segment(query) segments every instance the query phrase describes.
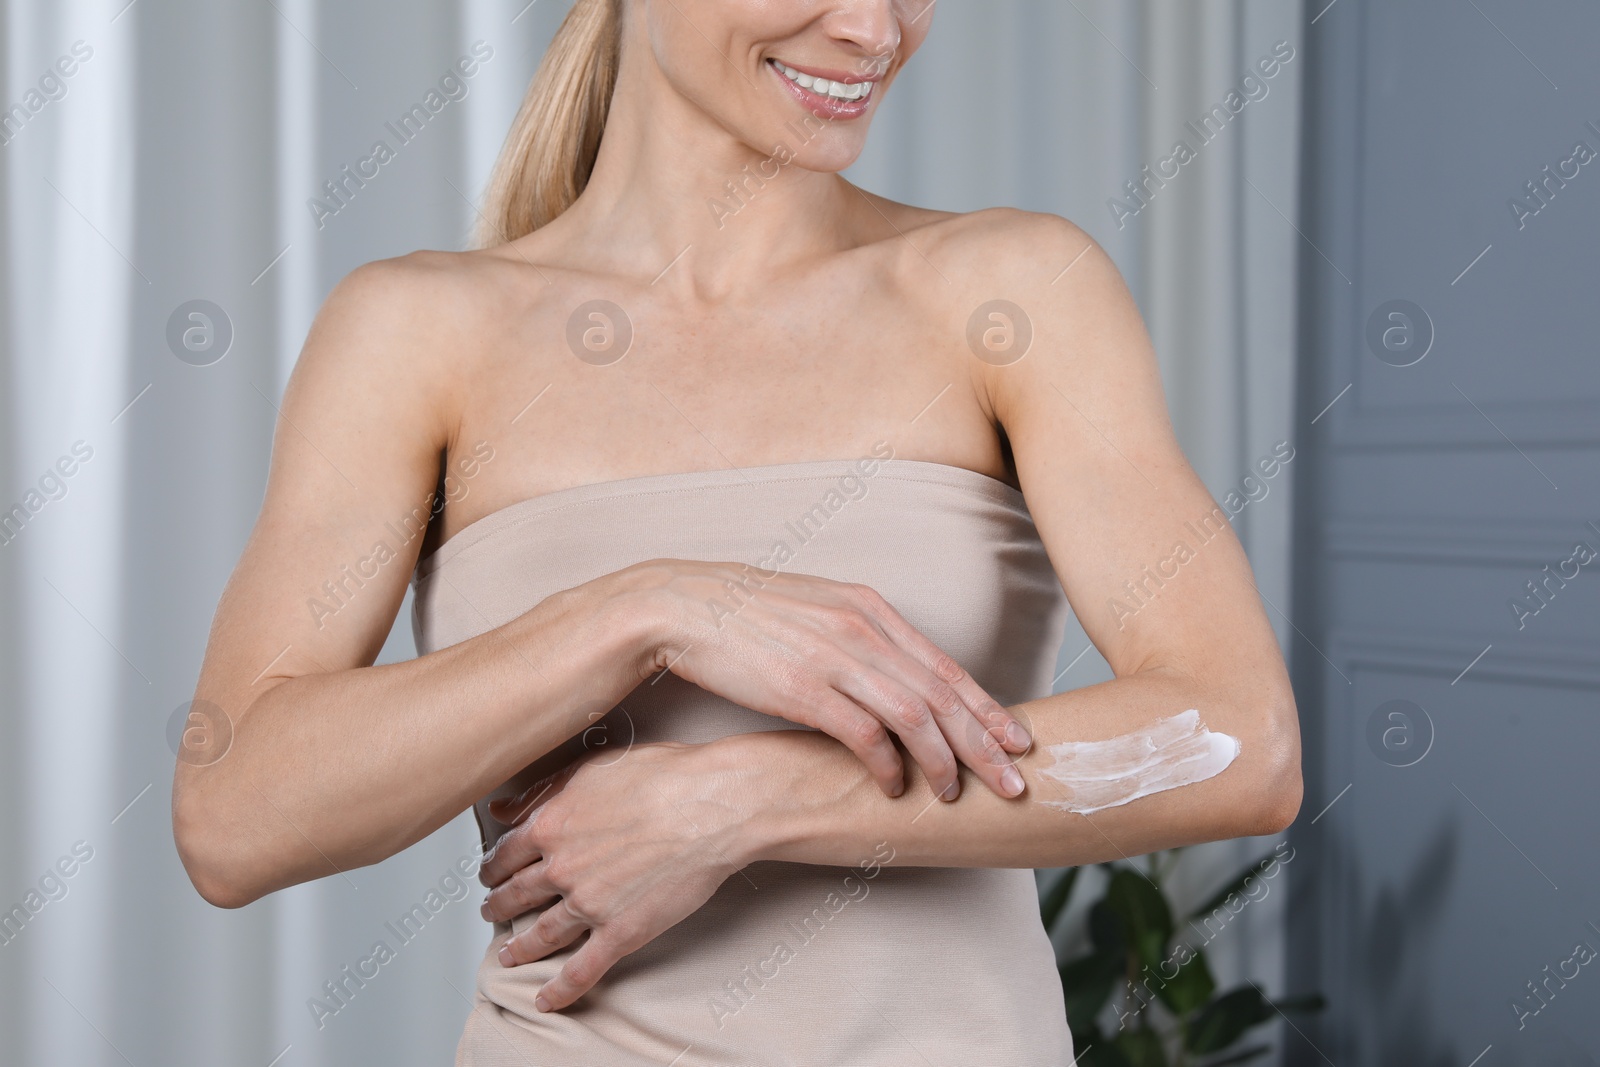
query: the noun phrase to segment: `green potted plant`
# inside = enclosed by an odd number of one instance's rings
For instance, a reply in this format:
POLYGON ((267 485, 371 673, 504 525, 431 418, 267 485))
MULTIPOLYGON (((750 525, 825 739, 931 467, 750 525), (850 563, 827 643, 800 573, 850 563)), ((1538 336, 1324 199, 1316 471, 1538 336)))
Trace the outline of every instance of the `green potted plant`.
MULTIPOLYGON (((1325 1004, 1320 994, 1272 1003, 1252 982, 1219 994, 1203 945, 1253 898, 1252 888, 1273 876, 1285 858, 1275 851, 1243 871, 1203 905, 1188 913, 1180 929, 1163 885, 1181 850, 1150 854, 1143 867, 1127 861, 1098 864, 1108 875, 1103 893, 1087 910, 1087 953, 1059 964, 1069 1024, 1079 1057, 1076 1067, 1217 1067, 1248 1062, 1270 1051, 1269 1044, 1242 1044, 1249 1031, 1281 1014, 1320 1010, 1325 1004)), ((1041 909, 1045 929, 1053 934, 1064 931, 1063 918, 1082 869, 1068 868, 1042 888, 1041 909)))

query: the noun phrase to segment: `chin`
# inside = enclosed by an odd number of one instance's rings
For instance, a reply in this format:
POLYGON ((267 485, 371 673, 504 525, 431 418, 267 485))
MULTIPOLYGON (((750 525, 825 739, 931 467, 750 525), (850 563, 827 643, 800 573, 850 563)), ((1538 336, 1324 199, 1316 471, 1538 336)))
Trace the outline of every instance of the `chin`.
POLYGON ((670 84, 753 150, 810 171, 837 172, 851 165, 861 154, 872 118, 892 80, 927 35, 930 5, 918 0, 886 0, 865 4, 843 0, 798 0, 776 5, 758 0, 677 0, 669 8, 651 4, 649 35, 657 64, 670 84))

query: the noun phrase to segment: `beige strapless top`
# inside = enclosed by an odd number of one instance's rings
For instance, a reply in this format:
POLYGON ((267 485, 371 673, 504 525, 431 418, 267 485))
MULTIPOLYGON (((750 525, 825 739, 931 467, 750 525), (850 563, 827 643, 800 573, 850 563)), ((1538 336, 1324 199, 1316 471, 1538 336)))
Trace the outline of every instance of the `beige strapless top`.
MULTIPOLYGON (((1074 1058, 1053 953, 1042 924, 1031 870, 877 866, 894 848, 891 840, 852 868, 761 862, 728 879, 700 910, 621 962, 579 1003, 562 1012, 536 1013, 533 998, 571 952, 508 970, 495 958, 501 944, 536 916, 496 924, 477 976, 475 1002, 457 1051, 458 1066, 564 1067, 1063 1067, 1074 1058)), ((1005 705, 1047 696, 1068 606, 1020 492, 977 471, 931 462, 833 460, 638 477, 560 490, 506 507, 462 529, 420 565, 415 581, 414 622, 419 655, 460 642, 522 615, 547 596, 648 558, 684 558, 770 565, 777 553, 782 570, 871 585, 1005 705)), ((605 743, 712 740, 732 733, 797 727, 742 707, 671 675, 639 687, 600 722, 605 743)), ((476 807, 488 846, 505 830, 488 815, 487 798, 476 807)), ((576 742, 540 762, 548 767, 583 750, 576 742)))

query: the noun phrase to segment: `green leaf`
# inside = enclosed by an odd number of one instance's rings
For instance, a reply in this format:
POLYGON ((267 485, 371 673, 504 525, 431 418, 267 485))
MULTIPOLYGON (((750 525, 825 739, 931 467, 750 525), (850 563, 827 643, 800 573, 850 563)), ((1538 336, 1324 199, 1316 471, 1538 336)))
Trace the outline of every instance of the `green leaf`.
POLYGON ((1091 907, 1089 915, 1089 930, 1092 943, 1097 951, 1104 954, 1120 956, 1128 951, 1130 934, 1125 922, 1106 900, 1101 900, 1091 907))
POLYGON ((1046 894, 1041 898, 1041 915, 1043 926, 1047 932, 1052 932, 1069 899, 1081 867, 1073 867, 1067 869, 1046 894))
POLYGON ((1074 1031, 1091 1029, 1110 996, 1113 987, 1122 970, 1123 953, 1108 954, 1098 952, 1059 967, 1069 1025, 1074 1031))
POLYGON ((1082 1039, 1074 1032, 1074 1051, 1078 1058, 1074 1062, 1077 1067, 1135 1067, 1122 1051, 1109 1041, 1099 1040, 1100 1035, 1094 1033, 1087 1035, 1082 1039))
POLYGON ((1145 931, 1158 931, 1163 938, 1170 937, 1174 924, 1169 906, 1159 890, 1139 872, 1128 869, 1119 869, 1112 875, 1107 889, 1106 900, 1136 934, 1145 931))
POLYGON ((1208 1053, 1226 1050, 1250 1028, 1274 1017, 1274 1010, 1254 986, 1246 986, 1229 992, 1205 1007, 1189 1026, 1185 1043, 1188 1050, 1197 1053, 1208 1053))
POLYGON ((1241 893, 1251 878, 1260 878, 1261 874, 1277 857, 1276 849, 1247 868, 1228 883, 1203 905, 1191 912, 1188 917, 1190 921, 1198 920, 1213 913, 1224 905, 1230 896, 1241 893))
MULTIPOLYGON (((1209 1001, 1216 989, 1215 982, 1203 952, 1195 951, 1178 968, 1175 977, 1156 987, 1156 994, 1163 1003, 1176 1014, 1185 1015, 1202 1007, 1209 1001)), ((1155 985, 1163 975, 1158 972, 1151 984, 1155 985)))
POLYGON ((1120 869, 1113 874, 1107 889, 1106 903, 1121 920, 1131 935, 1131 946, 1138 954, 1142 962, 1154 973, 1163 963, 1174 925, 1170 908, 1161 892, 1142 874, 1128 869, 1120 869))
POLYGON ((1122 1031, 1114 1041, 1114 1046, 1125 1056, 1132 1067, 1167 1067, 1167 1059, 1158 1034, 1153 1030, 1141 1028, 1122 1031))
POLYGON ((1257 1058, 1271 1051, 1271 1045, 1255 1045, 1219 1059, 1205 1061, 1204 1067, 1228 1067, 1235 1064, 1241 1064, 1257 1058))
POLYGON ((1320 994, 1311 994, 1305 996, 1273 1002, 1275 1007, 1280 1011, 1285 1013, 1296 1012, 1317 1012, 1326 1009, 1326 999, 1320 994))

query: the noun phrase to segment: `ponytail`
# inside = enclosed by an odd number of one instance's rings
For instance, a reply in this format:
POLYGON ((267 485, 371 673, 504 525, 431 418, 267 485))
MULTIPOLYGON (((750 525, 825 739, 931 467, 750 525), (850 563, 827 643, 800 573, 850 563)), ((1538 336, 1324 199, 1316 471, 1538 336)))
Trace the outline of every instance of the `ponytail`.
POLYGON ((558 29, 531 82, 491 174, 475 239, 476 247, 491 247, 520 238, 553 220, 572 205, 587 184, 596 159, 616 79, 621 39, 621 0, 577 0, 558 29))

